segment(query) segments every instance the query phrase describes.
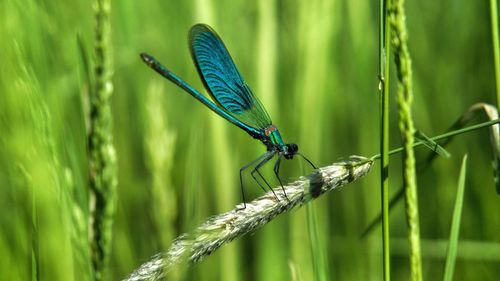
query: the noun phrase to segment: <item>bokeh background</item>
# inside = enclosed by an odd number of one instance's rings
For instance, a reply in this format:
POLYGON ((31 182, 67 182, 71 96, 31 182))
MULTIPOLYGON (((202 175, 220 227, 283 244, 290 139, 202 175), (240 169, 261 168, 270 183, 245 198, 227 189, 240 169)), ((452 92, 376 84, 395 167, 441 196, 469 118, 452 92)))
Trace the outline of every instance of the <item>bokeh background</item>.
MULTIPOLYGON (((266 149, 238 128, 221 119, 184 92, 149 69, 140 61, 139 52, 148 52, 197 89, 203 90, 188 51, 187 32, 198 21, 211 25, 224 40, 243 76, 267 109, 286 141, 298 143, 301 151, 320 167, 353 155, 374 156, 379 148, 378 36, 377 1, 341 0, 283 1, 270 0, 248 1, 156 1, 112 1, 113 115, 113 131, 118 167, 117 201, 108 278, 113 281, 124 277, 154 254, 167 249, 174 237, 197 226, 211 215, 227 211, 241 201, 237 170, 266 149)), ((85 55, 93 59, 94 15, 92 1, 46 1, 8 0, 0 2, 0 261, 1 280, 31 280, 35 264, 40 280, 90 280, 88 187, 86 143, 86 121, 88 85, 84 67, 85 55)), ((379 173, 377 164, 369 175, 358 182, 274 220, 265 227, 225 246, 188 271, 187 280, 315 280, 382 280, 381 235, 380 226, 363 239, 359 237, 380 210, 379 173)), ((416 127, 430 136, 444 132, 468 107, 477 102, 496 103, 488 1, 409 1, 406 5, 414 79, 414 115, 416 127)), ((424 280, 441 280, 461 159, 467 152, 469 161, 455 280, 500 280, 500 196, 494 191, 488 130, 484 129, 457 137, 448 148, 453 157, 438 159, 426 173, 418 175, 424 280)), ((409 278, 408 249, 403 204, 391 211, 391 256, 393 281, 409 278)), ((391 76, 391 148, 400 145, 394 98, 396 76, 391 76)), ((306 164, 287 160, 281 170, 289 180, 310 172, 306 164)), ((390 181, 392 194, 401 186, 400 155, 391 157, 390 181)), ((263 192, 247 177, 245 192, 252 199, 263 192)), ((426 148, 418 148, 417 155, 427 154, 426 148)), ((265 172, 272 179, 270 165, 265 172)))

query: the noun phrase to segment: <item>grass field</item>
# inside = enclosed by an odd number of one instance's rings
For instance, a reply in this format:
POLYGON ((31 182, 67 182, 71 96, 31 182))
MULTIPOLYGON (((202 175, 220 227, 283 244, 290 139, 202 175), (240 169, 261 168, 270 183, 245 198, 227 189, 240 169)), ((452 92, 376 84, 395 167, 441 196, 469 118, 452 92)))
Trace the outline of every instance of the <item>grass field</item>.
MULTIPOLYGON (((378 3, 374 1, 313 0, 309 1, 209 1, 114 1, 102 10, 101 26, 96 28, 97 3, 108 1, 49 1, 9 0, 0 2, 0 251, 0 280, 121 280, 156 253, 167 250, 174 238, 197 227, 210 216, 228 211, 241 202, 238 169, 265 152, 265 147, 206 108, 183 91, 148 68, 138 54, 148 52, 198 90, 204 90, 188 51, 187 34, 191 26, 201 22, 211 25, 223 39, 242 75, 266 108, 285 140, 299 144, 300 151, 320 167, 358 155, 369 157, 379 153, 380 119, 378 80, 378 3), (102 276, 93 269, 100 254, 107 260, 102 276), (96 230, 94 210, 105 216, 96 230), (101 186, 112 188, 104 193, 104 206, 98 194, 101 186), (92 239, 101 234, 104 245, 92 239), (96 32, 102 32, 101 41, 96 40, 96 32), (97 134, 88 140, 88 131, 97 134)), ((361 180, 281 216, 254 232, 230 243, 176 277, 187 280, 383 280, 381 225, 362 238, 360 237, 381 210, 379 165, 378 161, 370 173, 361 180)), ((480 102, 498 106, 489 1, 443 1, 409 1, 405 4, 413 78, 413 119, 416 129, 431 137, 445 132, 471 105, 480 102)), ((446 148, 452 157, 438 157, 425 172, 417 171, 423 280, 443 280, 450 231, 464 155, 467 154, 464 193, 453 280, 500 280, 500 197, 495 187, 489 129, 482 129, 455 137, 446 148)), ((392 281, 410 279, 409 247, 403 199, 390 212, 390 263, 392 281)), ((396 68, 391 58, 389 123, 390 147, 401 146, 396 101, 396 68)), ((391 196, 400 190, 403 180, 402 155, 398 154, 390 157, 389 179, 391 196)), ((290 181, 311 171, 305 162, 296 159, 282 163, 282 175, 290 181)), ((253 199, 263 192, 249 176, 245 178, 245 195, 253 199)), ((424 161, 430 150, 422 146, 414 150, 418 162, 424 161)), ((272 180, 272 163, 262 170, 272 180)), ((482 113, 469 124, 487 121, 482 113)))

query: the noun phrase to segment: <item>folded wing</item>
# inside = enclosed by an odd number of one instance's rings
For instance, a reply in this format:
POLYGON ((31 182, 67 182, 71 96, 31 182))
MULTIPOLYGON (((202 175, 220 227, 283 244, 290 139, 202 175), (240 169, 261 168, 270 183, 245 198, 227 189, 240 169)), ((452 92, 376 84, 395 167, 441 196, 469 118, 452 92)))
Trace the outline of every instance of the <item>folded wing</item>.
POLYGON ((189 43, 192 57, 205 87, 215 102, 232 116, 244 123, 258 130, 262 130, 271 125, 271 119, 260 102, 243 79, 236 67, 230 55, 221 39, 209 26, 202 24, 197 24, 191 28, 189 35, 189 43))

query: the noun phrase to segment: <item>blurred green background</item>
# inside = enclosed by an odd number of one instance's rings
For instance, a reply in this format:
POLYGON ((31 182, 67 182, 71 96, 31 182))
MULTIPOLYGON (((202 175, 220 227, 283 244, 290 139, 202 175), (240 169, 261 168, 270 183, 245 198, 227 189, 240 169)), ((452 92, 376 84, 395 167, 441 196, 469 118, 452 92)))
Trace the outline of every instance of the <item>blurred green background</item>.
MULTIPOLYGON (((301 151, 317 165, 323 166, 355 154, 369 157, 378 153, 379 139, 378 57, 377 52, 378 3, 374 1, 313 0, 309 1, 228 1, 112 1, 112 30, 114 143, 118 160, 117 202, 108 280, 123 278, 154 254, 167 249, 174 237, 195 227, 211 215, 229 210, 241 200, 238 179, 238 169, 264 152, 265 148, 242 131, 214 114, 181 90, 146 67, 139 58, 139 52, 148 52, 197 89, 203 89, 189 54, 186 34, 193 24, 201 22, 211 25, 223 39, 240 71, 267 109, 286 141, 298 143, 301 151)), ((40 280, 90 280, 88 209, 88 174, 86 150, 86 116, 89 90, 78 35, 89 58, 93 58, 94 16, 92 1, 40 1, 6 0, 0 2, 0 254, 1 280, 30 280, 36 268, 40 280)), ((359 237, 380 209, 379 174, 377 164, 368 176, 343 190, 329 194, 304 207, 278 218, 263 228, 224 247, 188 271, 187 280, 382 280, 381 229, 377 228, 365 239, 359 237), (317 225, 311 229, 311 217, 317 225)), ((478 102, 496 103, 488 1, 409 1, 406 6, 415 84, 414 117, 417 128, 430 136, 443 132, 472 104, 478 102)), ((452 158, 437 160, 429 170, 418 177, 424 280, 441 280, 461 157, 468 152, 469 162, 455 280, 500 280, 500 198, 494 189, 488 131, 484 129, 457 138, 449 147, 452 158)), ((392 280, 408 279, 408 248, 404 210, 401 203, 391 213, 392 280)), ((391 83, 391 148, 399 145, 393 75, 391 83)), ((400 156, 391 157, 390 183, 393 194, 401 185, 400 156)), ((286 178, 291 179, 309 171, 299 160, 285 162, 282 170, 286 178)), ((254 182, 246 178, 246 196, 253 198, 263 193, 254 182)), ((423 155, 428 151, 419 147, 416 155, 423 155)))

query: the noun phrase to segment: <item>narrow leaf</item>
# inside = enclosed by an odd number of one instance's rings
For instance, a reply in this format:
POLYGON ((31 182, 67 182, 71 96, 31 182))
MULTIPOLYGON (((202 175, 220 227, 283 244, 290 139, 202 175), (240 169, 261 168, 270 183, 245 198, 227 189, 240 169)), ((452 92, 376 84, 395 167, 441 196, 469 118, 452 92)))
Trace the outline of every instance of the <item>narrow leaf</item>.
POLYGON ((443 157, 448 158, 450 157, 450 153, 449 153, 441 146, 422 132, 417 130, 414 135, 416 138, 423 142, 423 144, 436 153, 443 157))
POLYGON ((454 209, 450 233, 449 244, 447 250, 447 256, 443 281, 451 281, 453 278, 453 276, 456 260, 458 244, 459 234, 463 204, 465 181, 466 173, 467 155, 465 155, 463 159, 461 168, 460 172, 454 209))

